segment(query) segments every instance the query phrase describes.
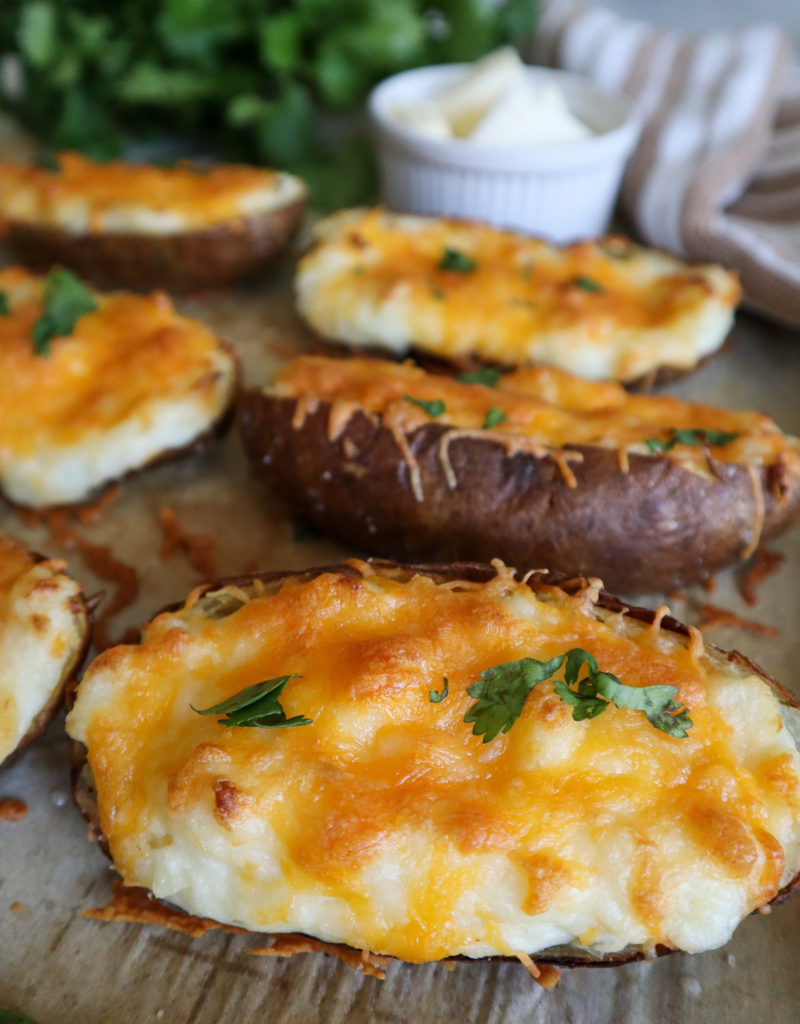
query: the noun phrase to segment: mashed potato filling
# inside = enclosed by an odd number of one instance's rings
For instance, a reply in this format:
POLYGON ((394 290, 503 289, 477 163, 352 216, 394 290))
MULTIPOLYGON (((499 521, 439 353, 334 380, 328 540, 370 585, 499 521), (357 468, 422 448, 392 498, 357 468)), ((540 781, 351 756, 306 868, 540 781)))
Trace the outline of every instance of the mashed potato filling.
POLYGON ((79 584, 62 573, 64 562, 39 560, 7 538, 0 536, 0 763, 14 751, 29 731, 40 713, 47 708, 74 664, 82 645, 85 617, 82 604, 77 600, 81 592, 79 584))
POLYGON ((0 486, 12 501, 32 507, 81 501, 98 487, 168 452, 191 444, 218 420, 230 403, 237 383, 234 359, 204 324, 178 314, 164 293, 141 296, 123 292, 95 296, 99 308, 78 318, 70 335, 53 338, 46 355, 36 353, 31 333, 43 310, 43 279, 16 267, 0 271, 0 287, 10 311, 0 318, 0 486))
POLYGON ((0 163, 0 219, 56 228, 77 236, 92 232, 158 235, 178 234, 262 214, 304 198, 304 184, 292 175, 267 169, 238 165, 214 165, 206 168, 180 164, 169 168, 146 164, 131 164, 120 161, 97 163, 75 152, 59 153, 59 168, 51 170, 31 165, 0 163))
POLYGON ((563 248, 479 224, 391 213, 379 209, 342 211, 319 222, 316 245, 300 263, 296 283, 298 306, 305 319, 322 337, 356 347, 378 347, 398 356, 413 348, 454 362, 475 356, 500 365, 517 366, 545 363, 594 379, 637 380, 665 366, 686 370, 720 347, 729 330, 740 291, 735 276, 716 265, 691 265, 618 238, 576 244, 563 248))
POLYGON ((586 594, 572 598, 552 587, 534 592, 502 568, 491 582, 438 583, 427 577, 388 578, 361 564, 363 574, 332 572, 193 595, 180 610, 161 614, 146 627, 141 644, 106 650, 87 671, 67 723, 70 735, 85 744, 98 795, 100 821, 116 867, 127 884, 141 886, 195 914, 265 932, 299 932, 412 961, 536 952, 565 945, 598 953, 671 946, 694 952, 722 945, 745 914, 770 901, 800 868, 800 760, 780 703, 764 680, 699 641, 601 609, 586 594), (536 685, 511 729, 485 744, 463 720, 474 699, 466 691, 486 669, 525 657, 548 660, 578 646, 627 685, 673 684, 694 722, 685 739, 655 729, 639 711, 611 707, 596 719, 575 721, 549 679, 536 685), (258 682, 292 674, 280 699, 286 715, 310 718, 311 724, 289 728, 230 727, 196 713, 258 682))

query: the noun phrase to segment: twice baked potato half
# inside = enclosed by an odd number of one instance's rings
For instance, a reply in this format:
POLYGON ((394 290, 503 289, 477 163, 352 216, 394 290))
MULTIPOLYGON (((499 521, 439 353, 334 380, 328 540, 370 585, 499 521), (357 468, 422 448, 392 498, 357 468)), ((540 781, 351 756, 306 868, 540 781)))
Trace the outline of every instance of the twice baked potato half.
POLYGON ((563 247, 475 223, 394 213, 379 209, 355 209, 334 214, 316 225, 316 244, 299 264, 296 281, 298 311, 321 338, 351 347, 375 349, 396 357, 410 352, 466 367, 476 363, 512 368, 546 363, 591 379, 615 379, 625 383, 650 382, 690 370, 722 345, 731 325, 740 290, 736 277, 719 266, 691 265, 617 236, 563 247))
POLYGON ((120 162, 96 163, 76 153, 60 153, 56 170, 7 162, 0 164, 0 222, 20 260, 37 269, 66 265, 101 287, 142 289, 160 288, 180 292, 218 287, 263 271, 285 249, 297 231, 305 209, 306 186, 299 179, 284 172, 239 165, 202 165, 180 164, 170 168, 120 162))
POLYGON ((678 949, 696 953, 725 943, 743 916, 786 895, 800 872, 800 711, 797 700, 739 655, 723 653, 665 614, 627 607, 587 579, 548 583, 548 576, 483 565, 408 566, 352 561, 345 565, 288 574, 270 573, 204 586, 145 626, 140 644, 106 650, 89 666, 66 724, 86 759, 78 780, 78 803, 97 826, 125 885, 142 887, 190 914, 257 932, 302 934, 365 951, 417 962, 498 956, 557 963, 616 963, 678 949))
POLYGON ((17 267, 0 271, 0 487, 10 500, 24 506, 39 507, 80 502, 111 481, 158 460, 181 453, 222 424, 234 402, 239 371, 233 353, 201 322, 178 314, 164 292, 143 296, 124 292, 101 294, 89 290, 71 272, 59 268, 43 278, 17 267))
POLYGON ((7 537, 0 535, 0 765, 15 752, 42 733, 60 705, 65 688, 80 667, 89 642, 90 618, 80 584, 64 573, 65 563, 59 560, 48 560, 27 551, 7 537))
POLYGON ((357 549, 397 558, 501 558, 518 566, 601 576, 611 588, 625 592, 664 590, 698 581, 753 553, 760 540, 784 529, 800 515, 800 442, 783 434, 768 417, 752 412, 734 412, 664 396, 631 395, 615 382, 591 382, 545 367, 496 376, 496 388, 430 374, 417 367, 373 360, 298 357, 266 389, 248 389, 242 402, 240 423, 245 446, 256 472, 305 520, 357 549))

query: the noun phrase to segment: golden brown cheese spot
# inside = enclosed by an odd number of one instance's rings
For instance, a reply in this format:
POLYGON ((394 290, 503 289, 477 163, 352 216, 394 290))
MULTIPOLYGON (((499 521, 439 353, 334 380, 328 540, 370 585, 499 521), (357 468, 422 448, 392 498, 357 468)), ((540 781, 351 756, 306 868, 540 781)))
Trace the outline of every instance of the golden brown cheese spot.
MULTIPOLYGON (((432 421, 456 430, 465 430, 508 443, 521 436, 552 450, 569 445, 596 445, 626 449, 636 446, 647 455, 646 439, 668 439, 673 429, 711 430, 738 435, 731 443, 711 446, 714 458, 722 462, 769 463, 788 458, 797 473, 800 469, 800 451, 796 442, 786 437, 767 416, 753 412, 736 412, 666 396, 632 395, 613 382, 591 382, 551 368, 520 370, 503 376, 495 389, 428 373, 414 366, 371 360, 298 357, 276 376, 273 393, 298 399, 294 428, 302 427, 307 410, 316 409, 322 400, 330 405, 329 437, 334 440, 343 432, 349 419, 359 410, 379 417, 396 432, 408 433, 432 420, 432 416, 408 397, 427 403, 443 401, 446 409, 432 421), (504 418, 495 427, 483 429, 490 409, 500 409, 504 418)), ((703 445, 678 445, 666 452, 669 458, 706 463, 703 445)))
POLYGON ((183 396, 190 389, 204 405, 213 403, 215 378, 212 370, 220 345, 207 326, 178 314, 164 293, 142 296, 121 292, 96 297, 100 308, 78 319, 70 336, 53 338, 47 358, 35 355, 30 331, 42 312, 43 279, 14 268, 0 271, 0 289, 9 295, 11 315, 0 317, 0 408, 4 409, 0 426, 0 454, 29 454, 46 444, 68 445, 88 433, 106 431, 132 416, 140 416, 143 426, 148 426, 155 402, 183 396))
POLYGON ((545 912, 561 889, 572 881, 574 873, 570 865, 548 853, 535 851, 527 855, 514 856, 512 860, 522 869, 526 876, 527 892, 523 902, 523 908, 526 913, 533 915, 545 912))
POLYGON ((783 753, 772 758, 765 760, 759 767, 758 776, 761 783, 772 790, 793 806, 800 809, 800 801, 797 770, 791 755, 783 753))
POLYGON ((131 164, 117 161, 97 163, 77 153, 59 153, 59 170, 49 170, 35 166, 6 163, 0 164, 0 215, 15 205, 15 200, 22 193, 26 194, 28 211, 25 219, 49 222, 49 210, 83 200, 90 204, 90 228, 101 228, 103 214, 118 207, 140 206, 155 211, 165 211, 185 218, 190 224, 203 225, 238 219, 241 215, 241 199, 257 190, 276 188, 280 176, 274 171, 240 165, 218 165, 198 170, 184 164, 169 168, 145 164, 131 164))
POLYGON ((636 836, 634 872, 631 887, 631 896, 633 907, 639 918, 648 928, 651 933, 657 933, 662 926, 666 908, 665 894, 661 875, 657 845, 650 836, 636 836))
POLYGON ((692 802, 688 808, 688 821, 693 828, 696 839, 725 869, 733 877, 743 879, 749 875, 759 855, 759 849, 750 831, 741 820, 723 808, 697 800, 692 802))
POLYGON ((754 839, 760 848, 764 856, 763 868, 757 885, 753 887, 753 899, 757 906, 762 906, 772 900, 772 895, 780 885, 780 881, 785 867, 786 857, 783 848, 773 835, 765 829, 755 827, 754 832, 754 839))
POLYGON ((223 778, 217 780, 214 786, 215 810, 215 817, 219 823, 226 826, 234 820, 246 797, 233 783, 223 778))
POLYGON ((728 876, 744 880, 755 907, 777 889, 782 850, 765 836, 766 810, 753 775, 730 751, 731 727, 706 697, 707 660, 678 643, 658 650, 646 626, 620 635, 598 620, 591 604, 552 591, 545 604, 504 575, 485 585, 439 586, 421 576, 406 582, 325 573, 308 582, 288 579, 273 596, 244 595, 227 616, 208 620, 195 600, 180 614, 165 613, 148 626, 143 645, 104 654, 81 685, 92 688, 92 677, 114 668, 114 700, 99 704, 88 722, 89 760, 97 782, 102 825, 122 877, 136 877, 139 839, 165 788, 170 832, 193 827, 199 809, 229 833, 234 846, 257 826, 275 835, 283 875, 297 893, 319 893, 344 899, 359 921, 363 945, 414 960, 439 958, 490 933, 493 923, 459 924, 459 900, 485 883, 482 857, 508 856, 520 869, 524 913, 541 914, 560 902, 572 887, 587 891, 601 882, 601 867, 589 857, 577 872, 571 844, 599 846, 616 821, 636 821, 636 862, 628 884, 634 912, 658 933, 665 895, 655 850, 665 820, 707 852, 728 876), (678 740, 653 729, 637 711, 611 708, 594 720, 576 724, 547 681, 536 686, 512 730, 485 745, 463 721, 473 701, 466 691, 485 669, 526 655, 544 660, 579 646, 629 685, 673 684, 695 722, 687 739, 678 740), (257 681, 295 673, 280 699, 287 717, 302 713, 314 723, 287 729, 227 728, 190 710, 222 701, 257 681), (405 895, 409 912, 389 927, 375 911, 366 877, 384 857, 412 858, 415 880, 405 895), (428 698, 447 676, 450 695, 437 705, 428 698), (693 771, 701 785, 691 789, 693 771))

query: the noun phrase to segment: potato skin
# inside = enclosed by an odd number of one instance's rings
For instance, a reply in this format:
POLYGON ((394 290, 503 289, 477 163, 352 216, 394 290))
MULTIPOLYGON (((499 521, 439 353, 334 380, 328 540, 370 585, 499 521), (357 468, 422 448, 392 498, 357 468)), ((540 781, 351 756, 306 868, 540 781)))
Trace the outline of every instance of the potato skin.
POLYGON ((76 236, 60 229, 11 220, 7 226, 7 239, 24 264, 45 271, 54 265, 66 265, 101 288, 128 288, 142 292, 156 288, 182 293, 219 287, 263 271, 275 260, 288 245, 298 228, 305 210, 305 200, 298 199, 279 208, 245 218, 178 234, 157 235, 129 232, 125 233, 99 232, 76 236))
POLYGON ((457 484, 450 488, 440 452, 447 427, 430 422, 406 437, 417 462, 424 501, 417 501, 411 489, 408 467, 392 433, 374 418, 357 411, 336 439, 328 437, 330 405, 321 401, 297 429, 292 426, 297 399, 279 398, 251 389, 244 396, 239 420, 246 450, 256 470, 287 501, 296 514, 336 538, 359 549, 399 559, 431 557, 444 561, 466 557, 487 560, 498 557, 513 565, 601 577, 611 589, 629 593, 667 590, 698 582, 751 553, 759 539, 779 532, 800 516, 800 479, 784 473, 781 463, 756 471, 764 501, 763 529, 759 532, 759 494, 747 467, 714 461, 712 479, 688 471, 665 455, 631 455, 628 473, 621 472, 616 450, 576 445, 583 461, 569 463, 578 486, 569 488, 554 458, 522 452, 510 455, 498 437, 458 436, 449 443, 448 456, 457 484))
MULTIPOLYGON (((458 579, 486 582, 494 578, 497 571, 494 566, 476 561, 455 562, 451 564, 404 564, 378 558, 369 560, 369 567, 379 575, 404 580, 416 575, 425 575, 439 584, 458 579)), ((570 946, 552 947, 534 955, 536 964, 550 964, 560 968, 581 967, 612 967, 655 958, 677 952, 675 948, 659 945, 646 952, 636 946, 600 957, 570 946)), ((70 740, 73 799, 88 824, 89 838, 97 842, 106 856, 112 859, 100 823, 94 779, 88 763, 86 748, 76 740, 70 740)), ((362 574, 355 565, 344 563, 296 571, 269 571, 228 578, 202 585, 197 592, 198 598, 225 585, 233 585, 245 588, 256 580, 269 584, 279 585, 287 579, 309 580, 321 574, 333 572, 356 578, 362 574)), ((556 587, 571 595, 581 592, 589 582, 586 578, 545 571, 528 573, 517 570, 513 575, 537 593, 556 587)), ((738 651, 723 651, 706 642, 705 647, 720 659, 763 678, 784 705, 800 709, 800 699, 738 651)), ((651 625, 658 614, 652 610, 628 604, 602 588, 596 595, 595 606, 651 625)), ((670 615, 659 616, 659 628, 686 637, 691 635, 688 627, 670 615)), ((768 905, 780 905, 800 886, 800 872, 779 891, 768 905)), ((168 909, 166 916, 185 913, 153 897, 150 904, 168 909)), ((349 947, 326 943, 326 952, 347 951, 349 947)), ((73 686, 67 693, 67 707, 73 703, 76 690, 73 686)), ((482 958, 486 960, 515 961, 513 957, 497 956, 482 958)), ((475 962, 472 958, 457 955, 453 960, 475 962)), ((179 603, 163 610, 177 610, 179 603)))

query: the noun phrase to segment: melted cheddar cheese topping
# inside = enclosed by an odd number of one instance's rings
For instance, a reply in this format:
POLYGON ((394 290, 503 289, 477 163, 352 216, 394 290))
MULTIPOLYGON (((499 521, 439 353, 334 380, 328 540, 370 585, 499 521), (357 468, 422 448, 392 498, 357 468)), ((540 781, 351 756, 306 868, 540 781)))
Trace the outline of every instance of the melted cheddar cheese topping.
POLYGON ((0 164, 0 219, 58 228, 74 234, 131 231, 158 235, 215 225, 262 213, 302 198, 306 192, 300 180, 282 172, 240 165, 217 165, 202 169, 180 164, 170 168, 120 162, 97 163, 75 152, 60 153, 58 171, 8 162, 0 164))
POLYGON ((10 312, 0 318, 0 486, 13 501, 33 506, 81 500, 94 488, 153 459, 162 452, 190 444, 219 418, 234 396, 236 372, 234 361, 204 324, 179 315, 163 292, 144 297, 128 293, 95 294, 98 309, 79 318, 70 335, 52 338, 48 356, 36 355, 31 331, 43 312, 43 279, 19 268, 0 270, 0 290, 5 296, 10 312))
POLYGON ((767 683, 695 641, 598 609, 587 594, 572 598, 551 587, 535 593, 502 568, 490 583, 437 583, 424 576, 388 577, 359 562, 364 576, 331 572, 288 579, 270 590, 259 582, 190 598, 181 610, 162 614, 146 627, 141 645, 107 650, 88 668, 67 724, 70 735, 87 745, 103 831, 121 877, 196 914, 257 931, 295 931, 416 962, 458 955, 524 954, 567 943, 600 952, 661 944, 695 951, 723 944, 746 913, 770 900, 800 867, 800 759, 780 706, 767 683), (688 738, 677 739, 655 730, 639 712, 612 708, 593 720, 575 722, 548 680, 535 687, 511 730, 484 744, 463 721, 473 700, 465 691, 487 668, 524 657, 548 659, 573 647, 583 648, 628 685, 672 684, 694 720, 688 738), (293 728, 230 728, 196 713, 260 681, 295 673, 280 697, 286 715, 310 717, 312 724, 293 728), (450 696, 435 704, 428 695, 447 678, 450 696))
MULTIPOLYGON (((529 368, 502 375, 494 388, 433 374, 414 366, 374 360, 298 357, 279 373, 269 391, 275 395, 300 398, 306 411, 319 401, 331 404, 330 431, 335 436, 357 409, 378 416, 393 429, 407 433, 432 421, 457 431, 474 432, 474 437, 510 441, 519 438, 531 441, 533 445, 555 450, 571 445, 592 445, 649 455, 648 440, 670 441, 673 430, 704 430, 737 436, 726 444, 708 444, 715 460, 756 465, 770 464, 783 457, 800 474, 800 442, 783 434, 768 416, 749 411, 731 411, 666 395, 633 395, 614 382, 592 382, 550 367, 529 368), (445 403, 441 412, 432 404, 445 403)), ((703 444, 676 444, 663 454, 699 471, 708 465, 703 444)))
POLYGON ((663 367, 690 368, 721 345, 729 329, 740 292, 735 276, 716 266, 691 265, 616 238, 561 247, 478 224, 389 213, 381 210, 352 210, 333 215, 318 224, 316 247, 301 261, 296 282, 299 311, 322 337, 358 347, 376 346, 400 355, 412 347, 453 361, 472 356, 510 367, 546 362, 589 378, 634 381, 663 367), (461 256, 472 262, 472 268, 449 269, 461 256), (458 255, 448 263, 447 250, 458 255))
POLYGON ((49 704, 73 665, 81 647, 85 625, 84 606, 77 601, 81 591, 79 584, 62 573, 64 562, 40 560, 7 538, 0 536, 0 763, 16 749, 39 715, 49 704))

